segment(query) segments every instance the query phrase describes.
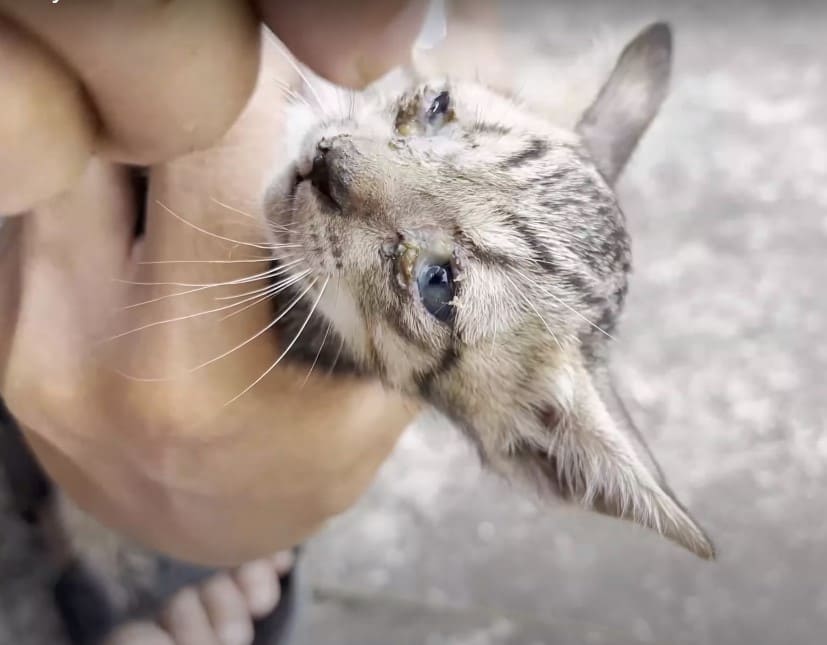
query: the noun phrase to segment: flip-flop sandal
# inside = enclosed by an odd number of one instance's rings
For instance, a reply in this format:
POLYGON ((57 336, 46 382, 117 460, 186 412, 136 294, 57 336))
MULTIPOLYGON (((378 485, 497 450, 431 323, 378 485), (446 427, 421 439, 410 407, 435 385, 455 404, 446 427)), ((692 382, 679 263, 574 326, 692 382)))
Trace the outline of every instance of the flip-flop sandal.
MULTIPOLYGON (((102 582, 80 562, 75 562, 63 568, 57 578, 53 591, 54 602, 64 625, 69 642, 73 645, 100 645, 115 628, 129 620, 150 619, 160 606, 176 592, 184 587, 196 584, 217 573, 217 569, 195 566, 158 555, 156 565, 156 572, 152 586, 127 613, 119 611, 110 599, 102 582)), ((0 399, 0 468, 8 479, 12 502, 21 518, 28 523, 36 523, 40 511, 49 500, 52 489, 51 483, 33 456, 13 418, 0 399)), ((306 594, 300 579, 299 555, 301 550, 297 548, 294 565, 290 571, 280 576, 281 593, 278 605, 270 614, 254 622, 254 645, 287 645, 293 636, 298 616, 306 594)))

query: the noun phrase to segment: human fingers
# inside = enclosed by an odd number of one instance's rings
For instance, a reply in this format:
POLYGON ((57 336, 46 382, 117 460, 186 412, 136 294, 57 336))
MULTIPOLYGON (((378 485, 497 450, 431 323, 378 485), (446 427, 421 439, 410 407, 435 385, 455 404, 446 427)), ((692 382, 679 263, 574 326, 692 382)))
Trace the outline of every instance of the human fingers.
POLYGON ((246 599, 240 587, 228 572, 214 576, 201 585, 200 594, 201 601, 206 609, 212 628, 221 645, 249 645, 253 642, 254 633, 253 618, 248 608, 246 599))
POLYGON ((0 12, 45 43, 82 82, 100 125, 98 152, 114 161, 147 164, 210 145, 233 123, 249 97, 255 82, 259 60, 259 25, 249 3, 232 0, 192 0, 135 2, 128 0, 49 3, 0 0, 0 12))
POLYGON ((134 621, 118 627, 115 632, 111 634, 105 642, 105 645, 177 645, 169 634, 156 624, 150 621, 134 621))
POLYGON ((352 88, 362 87, 397 65, 408 61, 412 46, 422 26, 428 5, 427 0, 316 0, 300 3, 283 0, 255 0, 264 21, 299 60, 330 81, 352 88))
POLYGON ((277 605, 280 597, 280 589, 277 569, 270 559, 262 558, 242 565, 235 570, 234 575, 236 583, 244 596, 250 615, 257 619, 261 619, 271 612, 277 605))
POLYGON ((160 620, 161 624, 170 634, 177 645, 223 645, 217 637, 210 622, 209 615, 196 588, 188 587, 177 592, 162 610, 160 620))

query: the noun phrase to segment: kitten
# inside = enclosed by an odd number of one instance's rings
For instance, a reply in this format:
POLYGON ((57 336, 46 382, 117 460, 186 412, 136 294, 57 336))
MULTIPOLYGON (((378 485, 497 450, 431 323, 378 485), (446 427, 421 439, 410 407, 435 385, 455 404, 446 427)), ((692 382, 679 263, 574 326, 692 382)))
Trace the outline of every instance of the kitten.
POLYGON ((533 114, 514 98, 475 82, 428 78, 416 80, 390 98, 377 89, 321 105, 299 104, 292 131, 302 131, 289 164, 275 177, 264 198, 273 242, 299 251, 278 257, 295 297, 279 298, 278 311, 290 356, 375 376, 389 387, 422 399, 451 420, 475 445, 484 464, 507 478, 531 482, 542 491, 651 528, 704 558, 714 558, 714 546, 672 494, 609 384, 607 373, 609 343, 623 305, 631 263, 629 238, 613 186, 666 96, 671 72, 672 38, 668 25, 659 22, 643 30, 622 52, 611 74, 572 130, 533 114))

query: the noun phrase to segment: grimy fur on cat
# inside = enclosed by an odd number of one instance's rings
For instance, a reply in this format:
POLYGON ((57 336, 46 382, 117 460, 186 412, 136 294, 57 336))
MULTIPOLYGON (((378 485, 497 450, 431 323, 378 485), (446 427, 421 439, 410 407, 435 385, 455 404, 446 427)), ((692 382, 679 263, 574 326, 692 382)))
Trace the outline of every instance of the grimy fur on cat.
POLYGON ((704 558, 714 558, 714 546, 670 491, 653 459, 613 392, 607 373, 609 347, 624 301, 631 264, 629 237, 613 186, 668 92, 673 40, 668 25, 656 23, 643 30, 622 52, 614 68, 572 130, 535 115, 516 99, 476 82, 416 77, 403 91, 389 95, 378 88, 332 101, 296 104, 306 123, 288 166, 280 171, 267 192, 266 209, 274 242, 291 251, 279 256, 295 298, 280 298, 281 331, 293 357, 330 365, 337 361, 434 406, 474 443, 485 466, 513 481, 529 482, 544 493, 649 527, 704 558))

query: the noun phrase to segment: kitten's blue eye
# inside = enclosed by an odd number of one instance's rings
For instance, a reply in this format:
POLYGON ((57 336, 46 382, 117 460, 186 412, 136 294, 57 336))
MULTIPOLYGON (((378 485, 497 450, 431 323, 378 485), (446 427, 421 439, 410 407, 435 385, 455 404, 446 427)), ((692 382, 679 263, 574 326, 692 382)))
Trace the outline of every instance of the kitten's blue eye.
POLYGON ((417 280, 421 301, 428 312, 443 323, 449 323, 453 316, 454 308, 452 302, 454 295, 453 273, 450 264, 441 265, 425 265, 419 273, 417 280))
POLYGON ((441 120, 447 113, 450 107, 450 95, 448 91, 442 91, 433 100, 426 113, 426 117, 429 123, 433 124, 441 120))

